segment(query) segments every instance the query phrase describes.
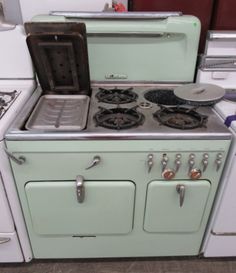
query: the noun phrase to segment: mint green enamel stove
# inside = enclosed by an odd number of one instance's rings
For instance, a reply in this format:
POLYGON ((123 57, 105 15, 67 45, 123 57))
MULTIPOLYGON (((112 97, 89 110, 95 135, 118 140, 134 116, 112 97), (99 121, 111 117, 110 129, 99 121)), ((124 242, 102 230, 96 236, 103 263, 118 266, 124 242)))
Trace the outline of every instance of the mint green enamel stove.
MULTIPOLYGON (((98 87, 105 86, 109 87, 134 86, 134 90, 143 101, 143 94, 147 89, 160 88, 160 83, 173 85, 177 82, 189 82, 193 81, 200 27, 197 18, 190 16, 179 16, 161 20, 102 20, 86 19, 88 42, 90 73, 93 84, 92 95, 86 129, 79 132, 58 132, 28 131, 23 127, 41 92, 39 87, 6 135, 6 143, 33 251, 35 258, 75 258, 198 255, 231 140, 231 135, 211 109, 205 108, 204 113, 209 115, 208 125, 200 129, 186 130, 171 129, 154 123, 152 114, 156 106, 149 110, 149 114, 142 109, 145 116, 144 124, 135 129, 115 131, 94 126, 93 113, 97 108, 96 94, 98 87)), ((38 16, 34 21, 71 21, 61 16, 38 16)))

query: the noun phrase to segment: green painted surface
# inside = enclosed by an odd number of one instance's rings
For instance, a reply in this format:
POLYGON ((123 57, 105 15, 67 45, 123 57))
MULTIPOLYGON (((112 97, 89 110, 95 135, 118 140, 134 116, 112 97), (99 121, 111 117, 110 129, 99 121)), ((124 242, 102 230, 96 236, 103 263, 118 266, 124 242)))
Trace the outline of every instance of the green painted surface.
MULTIPOLYGON (((225 161, 230 142, 230 140, 202 141, 179 140, 137 141, 131 141, 7 141, 7 149, 16 156, 25 156, 26 160, 25 164, 21 165, 11 162, 32 246, 34 256, 38 258, 117 257, 188 255, 198 255, 216 191, 221 177, 222 168, 216 173, 215 157, 220 150, 225 161), (70 235, 51 235, 37 234, 33 225, 27 197, 26 185, 35 181, 39 183, 54 181, 75 182, 76 175, 82 175, 86 181, 117 181, 133 181, 135 188, 134 217, 129 221, 133 221, 133 230, 126 234, 98 234, 93 237, 74 237, 70 235), (166 228, 165 232, 145 232, 144 224, 147 190, 152 181, 163 182, 161 160, 163 153, 167 153, 169 157, 168 167, 173 168, 176 153, 181 152, 182 156, 182 162, 181 167, 174 180, 166 183, 174 184, 185 181, 189 182, 188 171, 188 159, 191 152, 196 154, 196 167, 202 168, 201 161, 204 152, 214 150, 211 154, 208 168, 203 174, 200 181, 191 182, 196 184, 208 179, 211 184, 208 198, 201 192, 201 197, 199 201, 202 205, 206 201, 204 211, 198 229, 193 232, 180 232, 177 227, 170 232, 166 228), (101 155, 101 163, 89 170, 85 169, 91 162, 95 155, 101 155), (152 170, 148 174, 147 157, 151 151, 154 156, 154 164, 152 170)), ((42 205, 44 209, 40 213, 47 215, 48 211, 42 196, 42 205)), ((175 226, 179 216, 175 214, 172 218, 172 225, 175 226)), ((160 206, 163 212, 160 217, 166 214, 165 207, 167 200, 163 200, 166 202, 160 206)), ((58 213, 60 218, 60 210, 63 210, 58 201, 58 213)), ((176 202, 176 194, 170 202, 176 202)), ((121 202, 127 202, 127 198, 123 198, 121 202)), ((188 222, 188 217, 184 220, 188 222)), ((208 191, 204 188, 203 192, 208 191)), ((48 204, 52 204, 53 200, 48 204)))
POLYGON ((144 229, 148 232, 196 232, 200 227, 210 189, 210 183, 207 181, 197 180, 199 181, 183 181, 154 181, 149 184, 148 188, 145 215, 144 229), (184 185, 185 187, 184 201, 182 207, 180 207, 180 197, 176 189, 176 185, 184 185), (165 213, 162 213, 164 209, 165 213))
POLYGON ((43 182, 33 181, 26 184, 25 188, 34 231, 40 235, 70 235, 74 236, 78 235, 82 236, 104 234, 125 234, 131 232, 133 224, 134 198, 135 186, 132 182, 125 181, 84 181, 85 198, 82 204, 77 201, 75 181, 41 181, 43 182))
MULTIPOLYGON (((95 37, 88 36, 88 45, 90 72, 91 80, 102 81, 106 80, 135 81, 179 82, 193 82, 197 55, 200 30, 200 21, 195 16, 181 16, 179 17, 170 17, 164 20, 82 20, 86 24, 87 34, 91 33, 96 34, 95 37), (131 33, 138 33, 140 37, 133 35, 131 33), (154 34, 149 37, 147 34, 154 34)), ((70 20, 60 16, 56 17, 44 16, 35 16, 32 21, 39 22, 52 21, 65 22, 75 21, 77 19, 70 20)), ((81 20, 76 21, 81 22, 81 20)))

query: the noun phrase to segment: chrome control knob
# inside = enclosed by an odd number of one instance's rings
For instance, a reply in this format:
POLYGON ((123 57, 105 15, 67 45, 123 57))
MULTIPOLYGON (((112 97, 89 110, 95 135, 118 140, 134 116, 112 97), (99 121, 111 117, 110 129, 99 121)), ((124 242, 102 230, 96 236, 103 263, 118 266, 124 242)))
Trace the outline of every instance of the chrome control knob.
POLYGON ((153 154, 148 154, 147 161, 148 169, 148 173, 150 173, 152 168, 154 164, 153 158, 154 158, 153 154))
POLYGON ((176 158, 175 163, 175 173, 177 173, 178 172, 181 165, 181 160, 176 158))
POLYGON ((189 159, 193 160, 194 158, 195 160, 195 154, 191 153, 189 156, 189 159))
POLYGON ((218 159, 217 158, 215 162, 216 164, 216 171, 220 171, 219 170, 222 164, 222 160, 218 159))
POLYGON ((195 168, 191 170, 190 169, 189 175, 190 179, 195 180, 199 179, 202 175, 202 173, 200 169, 195 168))
POLYGON ((203 168, 203 172, 205 172, 207 168, 208 164, 208 160, 207 159, 203 159, 202 162, 203 168))
POLYGON ((208 153, 204 153, 203 156, 203 157, 205 160, 209 159, 209 154, 208 153))
POLYGON ((162 177, 166 180, 170 180, 174 178, 176 173, 175 172, 174 170, 170 169, 165 169, 162 173, 162 177))

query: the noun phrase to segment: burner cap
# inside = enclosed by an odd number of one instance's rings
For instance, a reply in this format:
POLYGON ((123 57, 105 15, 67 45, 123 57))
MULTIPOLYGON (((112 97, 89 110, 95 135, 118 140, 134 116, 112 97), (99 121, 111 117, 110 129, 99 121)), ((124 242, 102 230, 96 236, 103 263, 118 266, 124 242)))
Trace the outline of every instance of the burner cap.
POLYGON ((188 129, 193 129, 205 126, 207 120, 207 116, 204 116, 198 113, 192 109, 177 107, 162 107, 161 109, 157 111, 153 114, 154 118, 164 125, 173 128, 185 130, 188 129))
POLYGON ((137 100, 138 95, 131 90, 134 88, 122 89, 115 88, 113 89, 109 89, 99 88, 100 90, 96 95, 96 97, 100 103, 101 102, 112 104, 123 104, 133 102, 137 100))
POLYGON ((174 95, 174 91, 169 89, 155 89, 153 90, 148 91, 144 94, 144 98, 150 102, 162 105, 178 105, 183 104, 183 101, 182 101, 174 95))
POLYGON ((94 119, 96 126, 99 126, 110 129, 115 129, 117 130, 134 128, 144 123, 144 115, 136 111, 136 107, 134 108, 124 108, 116 107, 118 108, 107 109, 100 107, 100 111, 99 112, 95 114, 94 119))

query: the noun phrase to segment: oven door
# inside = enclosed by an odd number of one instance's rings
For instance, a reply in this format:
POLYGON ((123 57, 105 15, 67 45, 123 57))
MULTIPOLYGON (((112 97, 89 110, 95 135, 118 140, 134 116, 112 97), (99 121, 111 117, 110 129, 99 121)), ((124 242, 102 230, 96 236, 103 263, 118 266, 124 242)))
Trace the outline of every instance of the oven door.
POLYGON ((149 183, 147 192, 146 207, 144 226, 144 230, 148 232, 195 232, 199 230, 210 190, 210 185, 209 181, 205 180, 192 181, 184 180, 180 181, 153 181, 149 183))
POLYGON ((25 187, 31 219, 34 231, 40 235, 68 235, 76 237, 85 236, 94 236, 104 234, 127 234, 132 230, 133 226, 134 199, 135 191, 135 186, 133 182, 129 181, 83 181, 84 199, 78 201, 78 195, 75 181, 32 181, 27 183, 25 187))

